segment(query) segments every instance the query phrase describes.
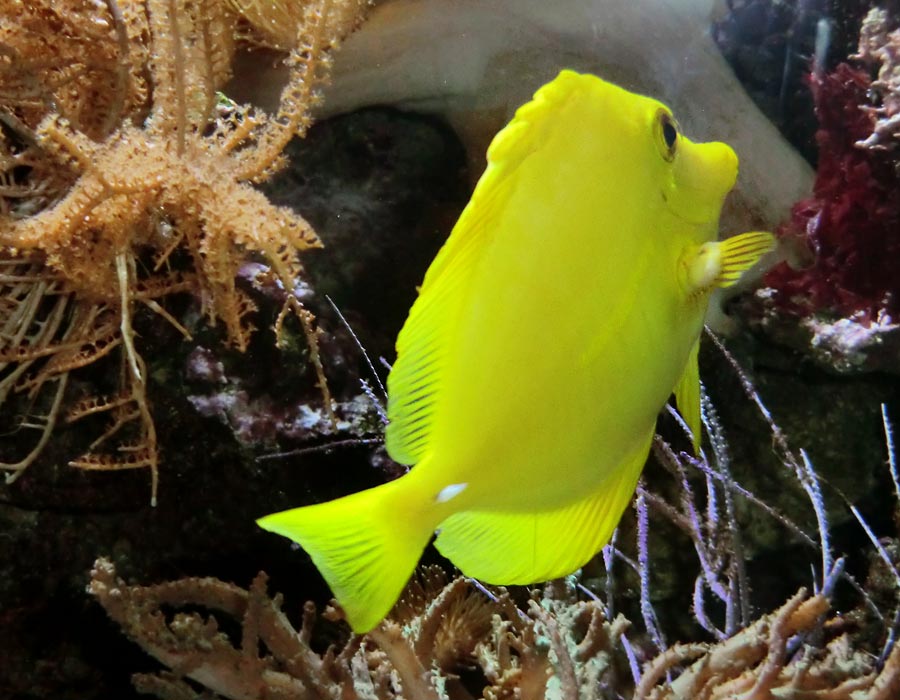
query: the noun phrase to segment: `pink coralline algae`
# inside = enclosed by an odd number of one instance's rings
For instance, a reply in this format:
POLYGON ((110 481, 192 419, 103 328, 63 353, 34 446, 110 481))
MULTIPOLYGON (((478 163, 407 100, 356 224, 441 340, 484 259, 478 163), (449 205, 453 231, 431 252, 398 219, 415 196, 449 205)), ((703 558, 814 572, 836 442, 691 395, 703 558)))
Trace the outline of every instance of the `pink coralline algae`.
POLYGON ((819 162, 812 196, 793 206, 790 220, 779 232, 783 238, 804 242, 814 256, 814 263, 798 271, 782 263, 767 275, 765 282, 777 291, 776 304, 798 312, 824 311, 852 317, 863 322, 886 321, 900 311, 900 165, 896 150, 863 144, 872 136, 878 116, 870 106, 871 80, 866 72, 841 63, 832 73, 810 77, 819 125, 816 137, 819 150, 819 162))

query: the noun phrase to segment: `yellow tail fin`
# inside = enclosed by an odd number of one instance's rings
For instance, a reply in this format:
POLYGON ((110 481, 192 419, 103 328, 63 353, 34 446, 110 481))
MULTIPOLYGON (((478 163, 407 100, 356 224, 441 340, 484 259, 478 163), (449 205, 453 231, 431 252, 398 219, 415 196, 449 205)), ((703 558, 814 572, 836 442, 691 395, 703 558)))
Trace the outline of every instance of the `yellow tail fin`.
POLYGON ((289 510, 265 516, 257 521, 261 528, 284 536, 298 543, 308 552, 346 614, 347 619, 355 632, 364 633, 376 626, 390 611, 411 575, 432 533, 432 528, 407 512, 400 498, 406 476, 395 481, 328 502, 289 510))

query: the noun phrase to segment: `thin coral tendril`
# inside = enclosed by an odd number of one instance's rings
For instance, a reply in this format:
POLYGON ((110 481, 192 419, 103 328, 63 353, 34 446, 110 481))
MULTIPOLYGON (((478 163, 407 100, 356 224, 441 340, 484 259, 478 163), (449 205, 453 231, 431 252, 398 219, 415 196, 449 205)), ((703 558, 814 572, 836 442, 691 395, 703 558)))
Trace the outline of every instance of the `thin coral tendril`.
POLYGON ((387 401, 388 395, 380 377, 376 371, 367 351, 349 323, 333 300, 329 295, 325 295, 325 298, 332 308, 350 335, 357 347, 360 351, 369 369, 371 374, 379 389, 383 399, 387 401))
POLYGON ((887 412, 887 405, 881 404, 881 412, 887 450, 889 466, 891 476, 895 491, 895 495, 898 503, 900 503, 900 474, 898 474, 898 468, 893 433, 893 428, 887 412))
POLYGON ((120 333, 125 347, 128 364, 134 380, 139 385, 143 385, 143 378, 139 366, 134 344, 134 333, 131 326, 130 311, 130 299, 128 291, 130 287, 128 264, 125 254, 121 253, 116 256, 116 267, 120 292, 120 333))
POLYGON ((40 437, 27 455, 16 463, 0 463, 0 469, 10 472, 5 476, 5 483, 10 484, 17 480, 32 463, 38 458, 49 441, 58 420, 68 379, 68 374, 62 374, 57 380, 57 385, 48 414, 42 419, 43 425, 38 427, 41 431, 40 437))

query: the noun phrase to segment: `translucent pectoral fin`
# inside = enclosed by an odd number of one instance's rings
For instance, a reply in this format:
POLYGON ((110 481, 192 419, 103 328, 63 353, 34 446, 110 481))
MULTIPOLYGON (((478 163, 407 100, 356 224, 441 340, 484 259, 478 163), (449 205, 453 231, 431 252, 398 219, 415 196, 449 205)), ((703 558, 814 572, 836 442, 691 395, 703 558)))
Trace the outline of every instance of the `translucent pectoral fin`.
POLYGON ((762 256, 775 248, 775 238, 770 232, 749 232, 718 242, 709 242, 700 247, 688 264, 688 277, 690 286, 697 290, 704 290, 714 287, 726 288, 735 284, 744 272, 752 267, 762 256))
MULTIPOLYGON (((583 565, 607 543, 632 497, 636 483, 647 457, 652 431, 641 449, 616 468, 616 472, 599 490, 588 497, 554 510, 524 513, 470 511, 453 514, 441 524, 435 547, 466 575, 497 585, 528 584, 568 575, 583 565)), ((559 478, 548 470, 548 478, 559 478)))

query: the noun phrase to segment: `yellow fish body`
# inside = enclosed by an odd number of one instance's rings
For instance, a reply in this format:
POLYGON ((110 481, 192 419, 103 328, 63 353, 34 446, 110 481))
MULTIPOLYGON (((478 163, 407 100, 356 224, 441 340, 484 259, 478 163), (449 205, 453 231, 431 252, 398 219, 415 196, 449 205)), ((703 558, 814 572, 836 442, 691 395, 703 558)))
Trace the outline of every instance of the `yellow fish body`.
POLYGON ((262 527, 295 540, 308 551, 358 633, 371 629, 390 611, 435 530, 437 548, 467 575, 495 584, 527 584, 568 574, 584 564, 607 542, 631 496, 649 449, 658 413, 672 392, 697 441, 700 425, 697 348, 710 290, 731 284, 774 244, 769 233, 749 233, 716 243, 720 208, 737 175, 737 157, 726 144, 696 144, 683 137, 667 107, 592 76, 565 71, 535 94, 495 138, 488 151, 488 166, 449 238, 429 268, 418 297, 397 340, 397 359, 388 378, 387 450, 396 461, 414 466, 406 475, 390 483, 326 503, 275 513, 259 520, 262 527))

